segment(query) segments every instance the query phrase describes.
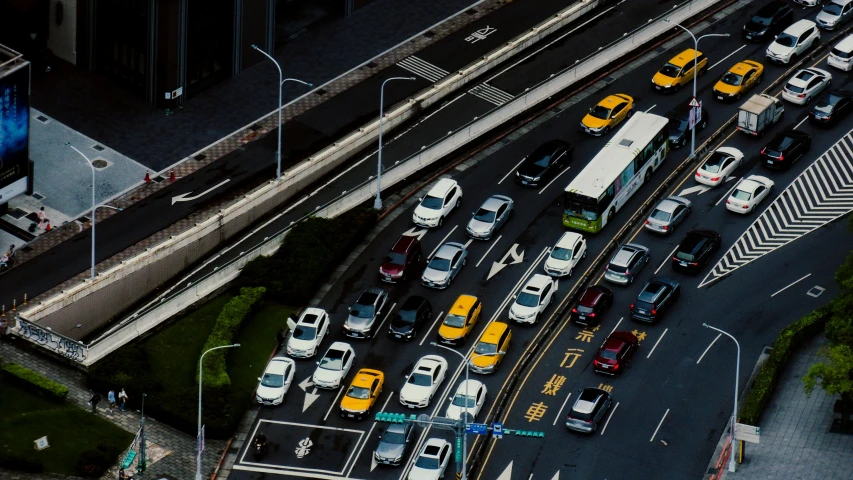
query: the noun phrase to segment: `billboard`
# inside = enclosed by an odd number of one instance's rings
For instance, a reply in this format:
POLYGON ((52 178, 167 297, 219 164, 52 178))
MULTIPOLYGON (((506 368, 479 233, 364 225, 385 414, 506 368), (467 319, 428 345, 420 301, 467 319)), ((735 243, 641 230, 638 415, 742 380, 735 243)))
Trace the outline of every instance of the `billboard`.
POLYGON ((27 191, 29 128, 29 109, 30 65, 27 61, 12 68, 6 72, 0 73, 0 205, 6 203, 12 198, 27 191))

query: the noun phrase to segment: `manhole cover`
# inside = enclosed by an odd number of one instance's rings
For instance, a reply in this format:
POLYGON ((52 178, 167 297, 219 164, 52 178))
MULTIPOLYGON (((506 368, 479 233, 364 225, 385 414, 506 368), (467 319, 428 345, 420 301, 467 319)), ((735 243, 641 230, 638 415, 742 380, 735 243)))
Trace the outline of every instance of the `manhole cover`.
POLYGON ((97 151, 104 151, 105 149, 106 148, 98 144, 97 144, 92 147, 92 148, 97 151))
POLYGON ((97 159, 92 162, 93 166, 97 169, 102 169, 107 167, 108 165, 107 161, 106 161, 102 159, 97 159))

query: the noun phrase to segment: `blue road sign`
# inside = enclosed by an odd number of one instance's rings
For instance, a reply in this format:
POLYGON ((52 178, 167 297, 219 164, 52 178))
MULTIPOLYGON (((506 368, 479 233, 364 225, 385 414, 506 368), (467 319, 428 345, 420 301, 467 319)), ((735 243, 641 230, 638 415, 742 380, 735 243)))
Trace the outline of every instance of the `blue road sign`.
POLYGON ((492 427, 492 431, 494 438, 501 439, 503 435, 503 426, 501 422, 493 422, 492 427))
POLYGON ((466 424, 465 432, 471 434, 484 435, 488 434, 489 426, 486 424, 472 423, 466 424))

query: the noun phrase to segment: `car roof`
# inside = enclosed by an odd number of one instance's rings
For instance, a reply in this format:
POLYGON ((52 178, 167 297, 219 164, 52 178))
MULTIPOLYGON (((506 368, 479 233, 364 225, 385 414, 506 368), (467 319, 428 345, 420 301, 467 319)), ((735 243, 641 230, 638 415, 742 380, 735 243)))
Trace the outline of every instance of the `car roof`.
POLYGON ((381 294, 381 290, 376 292, 377 289, 372 288, 368 288, 362 292, 356 302, 363 305, 373 305, 381 294))
POLYGON ((736 63, 728 72, 731 72, 742 75, 746 73, 753 68, 759 68, 759 63, 752 61, 747 60, 736 63))
POLYGON ((645 250, 634 244, 623 244, 611 260, 613 264, 626 266, 630 260, 637 253, 645 250))
POLYGON ((428 192, 429 196, 443 197, 449 192, 451 188, 455 187, 458 183, 456 181, 448 178, 443 178, 438 181, 428 192))
POLYGON ((467 314, 470 309, 474 306, 478 299, 474 296, 462 294, 456 300, 451 308, 448 313, 451 314, 467 314))
POLYGON ((478 380, 474 379, 469 379, 467 380, 463 380, 459 385, 456 391, 458 393, 464 393, 467 383, 468 393, 471 394, 476 393, 476 390, 483 387, 485 385, 478 380))
POLYGON ((338 341, 333 343, 329 346, 328 350, 336 350, 345 351, 352 350, 352 348, 349 344, 345 342, 338 341))
POLYGON ((604 287, 597 285, 586 288, 584 292, 580 300, 579 299, 579 304, 586 306, 591 306, 595 303, 604 295, 610 291, 604 287))
POLYGON ((679 282, 676 281, 668 277, 662 276, 655 276, 650 279, 649 282, 661 283, 669 286, 675 288, 679 286, 679 282))
POLYGON ((421 455, 428 456, 437 456, 442 448, 449 443, 445 440, 440 438, 429 438, 424 445, 423 450, 421 455), (434 447, 429 449, 429 452, 428 449, 430 447, 434 447))
POLYGON ((573 411, 584 414, 589 414, 593 412, 599 401, 608 395, 606 391, 596 388, 586 388, 582 390, 573 407, 573 411))
MULTIPOLYGON (((665 115, 669 118, 680 119, 687 119, 690 114, 690 110, 695 107, 690 106, 691 98, 685 101, 680 103, 674 107, 665 115)), ((703 113, 706 113, 706 109, 703 102, 702 104, 702 109, 703 113)))
POLYGON ((748 178, 741 181, 737 186, 737 190, 740 190, 751 193, 754 193, 757 188, 761 186, 761 187, 766 186, 761 183, 750 178, 748 178))
POLYGON ((480 339, 481 342, 493 344, 497 344, 500 338, 504 331, 508 329, 508 324, 502 322, 494 321, 487 326, 480 339))
POLYGON ((292 366, 296 363, 288 357, 278 356, 272 358, 269 363, 265 370, 265 372, 277 374, 283 374, 289 366, 292 366))
POLYGON ((663 211, 669 213, 673 213, 678 206, 682 206, 683 204, 668 197, 662 200, 656 207, 657 210, 663 211))
POLYGON ((454 242, 449 242, 442 245, 433 257, 452 259, 451 258, 455 255, 457 251, 460 251, 464 249, 464 245, 454 242))
POLYGON ((598 105, 602 105, 609 108, 612 108, 622 103, 631 101, 633 99, 629 96, 624 94, 611 94, 606 97, 599 102, 598 105))
POLYGON ((835 45, 835 49, 836 48, 842 51, 848 52, 853 50, 853 35, 849 35, 835 45))
POLYGON ((387 432, 396 433, 405 433, 405 432, 407 428, 407 424, 403 424, 393 423, 389 425, 385 428, 386 433, 387 432))
POLYGON ((412 236, 402 235, 395 243, 391 250, 392 252, 405 254, 415 245, 419 243, 419 238, 412 236))
POLYGON ((401 306, 401 310, 414 310, 419 308, 427 300, 423 297, 418 295, 412 295, 405 300, 401 306))
POLYGON ((352 383, 353 386, 362 387, 370 387, 375 378, 384 376, 381 371, 365 368, 363 368, 358 371, 353 380, 352 383))
POLYGON ((696 57, 701 57, 703 52, 697 51, 691 48, 689 48, 674 56, 669 62, 682 68, 687 62, 692 61, 696 57))
POLYGON ((678 251, 690 251, 694 250, 701 241, 706 239, 710 239, 714 236, 709 231, 705 230, 694 230, 686 233, 684 240, 679 244, 678 251))
POLYGON ((666 289, 665 285, 659 282, 649 281, 644 286, 637 296, 637 300, 642 302, 653 303, 658 300, 658 299, 666 289))
POLYGON ((432 373, 436 369, 442 364, 444 363, 444 359, 437 355, 427 355, 418 360, 415 366, 414 371, 424 373, 432 373))
POLYGON ((801 70, 794 75, 787 83, 796 86, 804 86, 816 76, 820 76, 820 74, 816 72, 811 69, 806 68, 801 70))
POLYGON ((793 36, 798 36, 804 32, 808 29, 812 27, 816 27, 815 22, 805 19, 801 19, 786 28, 783 33, 789 34, 793 36))
POLYGON ((313 325, 317 324, 320 318, 325 315, 326 312, 322 309, 313 307, 309 307, 304 310, 297 321, 297 325, 313 325))
POLYGON ((555 246, 562 248, 569 248, 573 247, 576 241, 583 239, 582 235, 576 232, 567 232, 562 235, 558 241, 555 246))
POLYGON ((637 343, 638 341, 637 336, 630 332, 626 331, 613 331, 607 338, 605 345, 612 341, 619 342, 619 345, 626 343, 637 343))
POLYGON ((553 283, 553 279, 547 275, 538 274, 534 274, 527 282, 521 290, 534 293, 539 293, 545 286, 553 283))
POLYGON ((508 203, 509 198, 504 196, 497 195, 493 195, 484 201, 480 208, 482 208, 491 211, 497 211, 500 206, 508 203))

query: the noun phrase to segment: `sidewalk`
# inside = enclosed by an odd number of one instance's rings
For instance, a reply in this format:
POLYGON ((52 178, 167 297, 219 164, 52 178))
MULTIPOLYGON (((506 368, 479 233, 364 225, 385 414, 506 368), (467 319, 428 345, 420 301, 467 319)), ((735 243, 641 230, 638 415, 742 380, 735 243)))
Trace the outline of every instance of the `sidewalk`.
POLYGON ((744 464, 739 465, 736 473, 725 472, 721 478, 759 480, 795 479, 802 480, 846 479, 853 477, 853 435, 829 433, 833 418, 834 396, 827 396, 822 389, 816 388, 810 397, 805 396, 802 379, 811 365, 821 359, 817 354, 819 349, 829 343, 826 337, 821 334, 808 343, 791 359, 761 420, 760 444, 746 444, 744 464))
MULTIPOLYGON (((195 438, 146 416, 146 431, 149 466, 145 473, 145 478, 184 480, 195 478, 195 438)), ((85 409, 89 408, 87 404, 90 394, 85 384, 85 377, 83 373, 21 347, 0 342, 0 356, 6 361, 17 363, 40 373, 68 387, 70 391, 66 401, 85 409)), ((124 412, 107 408, 107 401, 102 401, 98 410, 98 415, 111 421, 125 430, 135 434, 139 428, 140 416, 139 412, 128 410, 124 412)), ((210 478, 227 441, 207 439, 203 456, 205 478, 210 478)), ((0 468, 0 480, 12 479, 37 480, 52 478, 70 478, 42 474, 34 475, 5 471, 0 468)), ((104 478, 109 479, 117 478, 115 472, 108 472, 104 478)), ((101 392, 102 396, 106 399, 106 392, 101 392)))

